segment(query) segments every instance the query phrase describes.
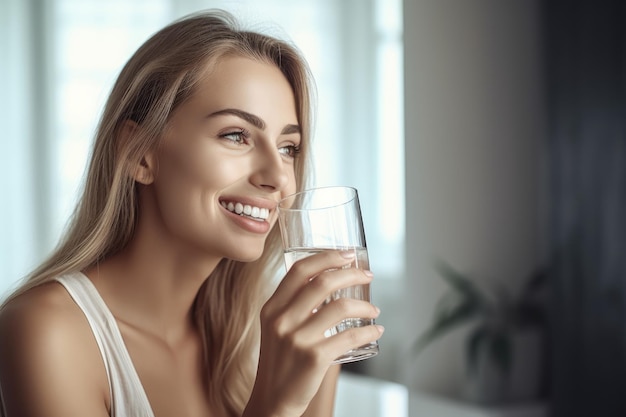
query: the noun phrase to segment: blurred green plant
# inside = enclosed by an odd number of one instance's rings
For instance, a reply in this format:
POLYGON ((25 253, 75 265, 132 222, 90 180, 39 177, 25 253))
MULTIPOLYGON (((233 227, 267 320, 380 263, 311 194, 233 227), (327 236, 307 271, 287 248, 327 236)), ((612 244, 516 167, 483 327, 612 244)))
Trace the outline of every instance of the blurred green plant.
POLYGON ((416 354, 422 351, 425 347, 446 334, 464 325, 475 324, 474 328, 469 332, 465 348, 466 360, 470 374, 474 374, 478 371, 479 356, 482 352, 505 376, 509 373, 512 365, 514 350, 512 338, 515 333, 527 329, 542 329, 546 322, 545 297, 546 271, 542 267, 529 276, 518 294, 514 296, 502 286, 492 286, 485 290, 479 287, 470 277, 459 272, 446 263, 439 260, 434 267, 450 287, 442 296, 437 303, 431 324, 417 339, 413 347, 416 354))

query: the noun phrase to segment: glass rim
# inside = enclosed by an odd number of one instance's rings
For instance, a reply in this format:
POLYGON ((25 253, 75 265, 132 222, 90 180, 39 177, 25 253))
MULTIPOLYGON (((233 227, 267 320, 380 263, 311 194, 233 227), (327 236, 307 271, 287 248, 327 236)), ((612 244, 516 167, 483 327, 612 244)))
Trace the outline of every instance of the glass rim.
POLYGON ((322 210, 340 206, 347 204, 355 200, 358 200, 358 192, 356 188, 351 186, 336 185, 332 186, 326 186, 309 188, 286 196, 278 201, 277 208, 280 211, 292 211, 290 212, 307 211, 322 210), (350 193, 345 195, 346 198, 338 202, 317 207, 303 208, 299 208, 283 207, 283 205, 287 200, 296 199, 297 197, 305 194, 316 193, 333 190, 338 190, 340 189, 348 191, 350 193))

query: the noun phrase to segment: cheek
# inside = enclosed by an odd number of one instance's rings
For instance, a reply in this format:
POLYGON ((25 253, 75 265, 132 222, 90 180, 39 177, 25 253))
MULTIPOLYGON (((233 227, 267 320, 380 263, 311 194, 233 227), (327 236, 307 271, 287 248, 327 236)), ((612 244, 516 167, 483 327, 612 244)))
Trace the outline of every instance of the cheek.
POLYGON ((206 216, 213 208, 214 195, 227 183, 233 180, 234 173, 232 169, 224 169, 223 162, 210 153, 201 151, 183 153, 171 152, 159 159, 159 169, 154 184, 159 209, 164 217, 170 221, 184 222, 206 216))
POLYGON ((160 156, 157 182, 170 187, 182 190, 197 188, 206 190, 221 186, 236 177, 238 170, 228 166, 228 161, 220 156, 211 146, 180 146, 164 150, 160 156))
POLYGON ((295 174, 292 169, 290 176, 289 182, 288 184, 283 192, 283 197, 293 194, 297 191, 297 181, 295 175, 295 174))

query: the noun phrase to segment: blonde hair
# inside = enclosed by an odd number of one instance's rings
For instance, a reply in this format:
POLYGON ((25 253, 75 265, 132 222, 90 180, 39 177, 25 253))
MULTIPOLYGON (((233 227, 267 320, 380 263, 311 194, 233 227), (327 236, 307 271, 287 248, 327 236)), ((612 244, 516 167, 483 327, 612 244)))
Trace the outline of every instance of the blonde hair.
MULTIPOLYGON (((81 199, 72 217, 64 238, 49 258, 28 276, 11 298, 60 275, 84 270, 125 247, 133 235, 138 212, 137 187, 131 175, 145 153, 156 147, 172 113, 193 94, 201 75, 225 56, 241 56, 273 64, 281 70, 293 89, 297 114, 302 131, 301 151, 295 166, 298 191, 305 188, 312 120, 311 109, 311 77, 306 63, 295 47, 285 41, 241 29, 231 15, 222 11, 208 11, 187 16, 158 31, 140 47, 123 68, 111 92, 100 121, 81 199), (119 132, 129 119, 142 126, 121 143, 119 132)), ((246 263, 223 259, 202 286, 194 304, 195 320, 204 342, 204 355, 210 400, 226 416, 240 416, 247 402, 255 379, 260 328, 258 316, 261 307, 268 297, 280 260, 279 235, 276 225, 268 236, 262 256, 257 261, 246 263)))

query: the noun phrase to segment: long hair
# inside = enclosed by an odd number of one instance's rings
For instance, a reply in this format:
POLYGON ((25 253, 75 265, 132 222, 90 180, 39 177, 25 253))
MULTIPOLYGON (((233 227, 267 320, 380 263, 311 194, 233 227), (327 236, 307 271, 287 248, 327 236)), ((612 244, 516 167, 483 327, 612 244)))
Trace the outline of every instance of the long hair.
MULTIPOLYGON (((147 152, 156 148, 173 112, 194 94, 201 75, 225 56, 241 56, 272 64, 279 68, 289 82, 294 94, 298 121, 302 131, 301 151, 295 163, 296 178, 298 191, 305 187, 308 170, 312 116, 312 80, 306 63, 296 48, 286 41, 241 29, 233 17, 224 11, 208 11, 187 16, 172 23, 155 34, 140 47, 123 68, 108 98, 97 131, 82 196, 69 223, 64 237, 48 259, 32 272, 9 299, 60 275, 84 270, 124 248, 133 236, 138 213, 137 186, 133 178, 133 171, 147 152), (129 137, 118 134, 128 119, 142 126, 129 137)), ((246 263, 223 259, 203 284, 194 304, 194 317, 203 340, 205 373, 211 403, 227 416, 240 416, 249 398, 255 377, 260 333, 259 313, 271 290, 280 260, 279 234, 276 225, 267 238, 262 256, 256 261, 246 263)))

